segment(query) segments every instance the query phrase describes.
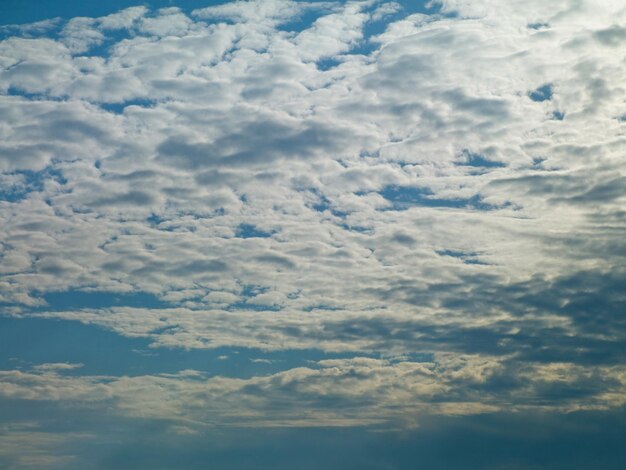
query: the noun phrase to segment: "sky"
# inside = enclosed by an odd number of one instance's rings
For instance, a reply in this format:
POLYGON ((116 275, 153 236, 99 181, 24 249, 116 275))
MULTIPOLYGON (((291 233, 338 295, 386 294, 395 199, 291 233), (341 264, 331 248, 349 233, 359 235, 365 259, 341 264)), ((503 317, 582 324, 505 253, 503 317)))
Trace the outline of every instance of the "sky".
POLYGON ((228 2, 3 0, 0 4, 0 467, 8 469, 542 469, 626 469, 626 119, 626 6, 619 0, 444 0, 429 2, 252 0, 228 2))

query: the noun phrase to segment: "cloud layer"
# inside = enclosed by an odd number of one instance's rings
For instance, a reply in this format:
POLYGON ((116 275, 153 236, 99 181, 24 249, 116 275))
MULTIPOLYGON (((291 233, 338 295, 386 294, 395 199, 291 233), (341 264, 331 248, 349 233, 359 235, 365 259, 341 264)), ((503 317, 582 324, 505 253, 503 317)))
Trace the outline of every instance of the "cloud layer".
POLYGON ((262 352, 320 350, 329 358, 251 378, 209 377, 181 366, 179 374, 98 376, 64 365, 35 365, 1 372, 0 396, 7 400, 68 401, 93 410, 113 409, 122 416, 165 420, 183 433, 210 426, 372 426, 382 429, 412 428, 425 416, 531 410, 559 411, 620 409, 626 401, 624 290, 626 279, 626 167, 625 8, 615 1, 437 1, 415 14, 392 1, 308 2, 258 0, 233 2, 194 10, 131 7, 108 16, 3 26, 0 34, 0 307, 11 317, 74 321, 148 341, 154 349, 208 350, 231 347, 255 356, 262 352), (59 296, 108 294, 109 304, 57 306, 49 299, 59 296), (131 295, 147 296, 151 305, 123 303, 131 295))

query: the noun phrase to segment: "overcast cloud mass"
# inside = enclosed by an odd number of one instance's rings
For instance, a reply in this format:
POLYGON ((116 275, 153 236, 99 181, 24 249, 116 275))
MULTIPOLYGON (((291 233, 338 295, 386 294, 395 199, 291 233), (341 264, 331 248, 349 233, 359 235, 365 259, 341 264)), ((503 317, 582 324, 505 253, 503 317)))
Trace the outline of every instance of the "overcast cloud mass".
POLYGON ((620 0, 444 0, 431 2, 250 0, 219 4, 207 2, 141 6, 119 1, 106 12, 55 12, 0 25, 0 467, 10 469, 328 468, 333 469, 626 469, 626 122, 626 5, 620 0))

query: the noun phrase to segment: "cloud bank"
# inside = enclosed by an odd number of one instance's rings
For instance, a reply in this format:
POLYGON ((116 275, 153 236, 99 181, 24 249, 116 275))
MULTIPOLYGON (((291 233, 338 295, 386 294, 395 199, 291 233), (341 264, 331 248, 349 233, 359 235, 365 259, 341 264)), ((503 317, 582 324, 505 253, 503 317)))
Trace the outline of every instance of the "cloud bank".
MULTIPOLYGON (((72 364, 26 364, 0 372, 0 399, 52 403, 133 418, 164 420, 183 434, 214 426, 269 427, 370 426, 380 430, 412 429, 428 417, 510 412, 556 413, 623 409, 626 398, 626 372, 624 368, 626 255, 626 97, 624 60, 626 8, 614 1, 436 1, 415 13, 392 1, 309 2, 256 0, 234 2, 197 9, 131 7, 104 17, 61 19, 0 28, 0 305, 4 318, 76 322, 148 342, 151 351, 234 349, 256 361, 263 354, 317 350, 327 358, 243 378, 181 368, 177 374, 93 375, 72 364)), ((22 422, 9 435, 31 433, 22 422)), ((66 465, 69 457, 55 455, 55 464, 66 465)), ((74 363, 87 363, 77 347, 74 363)), ((32 431, 33 436, 47 440, 45 431, 32 431)))

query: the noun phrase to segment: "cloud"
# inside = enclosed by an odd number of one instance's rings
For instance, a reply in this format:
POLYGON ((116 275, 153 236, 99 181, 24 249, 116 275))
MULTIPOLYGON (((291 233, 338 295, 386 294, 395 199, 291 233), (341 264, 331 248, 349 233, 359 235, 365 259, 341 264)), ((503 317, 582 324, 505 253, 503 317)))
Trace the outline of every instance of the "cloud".
POLYGON ((228 19, 233 21, 251 23, 265 23, 269 22, 271 26, 275 26, 277 22, 286 21, 297 18, 308 10, 326 10, 332 7, 338 7, 337 3, 331 2, 295 2, 288 0, 279 0, 263 1, 257 0, 255 1, 237 1, 225 4, 198 9, 193 12, 193 16, 203 19, 228 19))
POLYGON ((12 423, 6 425, 0 433, 0 461, 12 468, 60 468, 74 463, 75 455, 59 449, 71 442, 79 442, 92 436, 86 433, 65 433, 47 432, 41 429, 37 423, 12 423))
POLYGON ((430 14, 409 14, 393 2, 298 2, 279 0, 229 3, 195 10, 131 8, 100 18, 77 18, 3 29, 0 48, 0 307, 15 317, 74 321, 144 340, 154 348, 185 351, 230 348, 301 355, 308 349, 329 355, 307 367, 284 363, 284 370, 247 378, 207 377, 193 373, 116 376, 90 375, 73 366, 85 358, 4 372, 0 390, 6 400, 75 400, 101 412, 106 405, 131 418, 173 420, 181 434, 208 424, 247 426, 354 426, 412 427, 423 415, 459 415, 544 408, 553 412, 618 408, 624 404, 623 340, 625 225, 624 61, 616 52, 624 36, 619 24, 625 13, 612 2, 508 1, 441 0, 430 14), (160 305, 117 304, 56 307, 50 293, 142 294, 160 305))
POLYGON ((202 428, 209 421, 214 425, 275 427, 290 426, 352 426, 357 424, 381 427, 412 426, 418 424, 421 415, 461 415, 493 412, 508 406, 531 410, 537 406, 566 410, 589 409, 604 409, 609 406, 623 405, 626 400, 624 389, 626 373, 622 367, 602 367, 590 370, 566 364, 529 365, 519 373, 520 382, 505 387, 507 394, 494 395, 487 385, 498 382, 504 364, 494 357, 442 355, 433 362, 390 361, 370 358, 332 359, 266 376, 237 379, 222 377, 207 378, 194 371, 148 376, 118 377, 94 376, 64 376, 46 367, 38 367, 32 372, 1 371, 0 395, 6 398, 40 401, 62 401, 71 406, 71 402, 90 407, 111 407, 122 416, 168 420, 183 425, 202 428), (603 384, 611 384, 612 394, 603 393, 603 384))

